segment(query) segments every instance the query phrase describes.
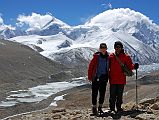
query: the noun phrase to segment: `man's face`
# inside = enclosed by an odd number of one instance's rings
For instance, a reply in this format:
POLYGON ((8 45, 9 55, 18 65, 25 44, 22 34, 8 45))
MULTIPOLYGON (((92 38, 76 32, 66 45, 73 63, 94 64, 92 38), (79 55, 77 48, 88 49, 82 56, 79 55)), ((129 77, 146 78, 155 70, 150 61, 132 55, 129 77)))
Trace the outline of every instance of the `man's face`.
POLYGON ((105 48, 100 48, 100 52, 104 55, 106 54, 106 50, 108 49, 105 48))
POLYGON ((120 45, 117 45, 115 48, 115 52, 116 54, 120 54, 120 53, 122 49, 120 45))

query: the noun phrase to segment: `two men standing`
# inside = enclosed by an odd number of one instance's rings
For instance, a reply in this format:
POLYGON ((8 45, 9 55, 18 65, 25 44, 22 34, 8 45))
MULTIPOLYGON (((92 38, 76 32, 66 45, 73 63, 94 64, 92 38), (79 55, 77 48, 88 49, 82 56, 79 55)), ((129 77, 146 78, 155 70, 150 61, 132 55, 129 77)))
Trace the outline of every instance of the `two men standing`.
POLYGON ((123 93, 125 84, 126 84, 126 76, 122 70, 121 66, 119 62, 119 60, 122 62, 122 63, 127 65, 127 66, 130 70, 137 69, 138 69, 139 65, 138 63, 133 64, 131 59, 130 56, 124 53, 123 45, 120 41, 116 41, 114 45, 115 52, 108 55, 107 50, 107 46, 105 49, 100 46, 106 46, 105 42, 100 44, 99 52, 94 54, 94 56, 89 65, 88 72, 88 78, 92 83, 92 105, 93 103, 92 111, 95 116, 97 114, 97 110, 96 107, 98 91, 99 91, 99 103, 98 112, 104 112, 101 110, 105 95, 106 87, 108 79, 109 77, 110 89, 110 94, 109 103, 110 111, 114 111, 115 113, 115 107, 116 105, 117 112, 123 111, 122 107, 121 109, 123 93), (102 56, 106 56, 107 57, 102 57, 102 56), (118 61, 117 58, 118 56, 118 60, 119 59, 118 61))

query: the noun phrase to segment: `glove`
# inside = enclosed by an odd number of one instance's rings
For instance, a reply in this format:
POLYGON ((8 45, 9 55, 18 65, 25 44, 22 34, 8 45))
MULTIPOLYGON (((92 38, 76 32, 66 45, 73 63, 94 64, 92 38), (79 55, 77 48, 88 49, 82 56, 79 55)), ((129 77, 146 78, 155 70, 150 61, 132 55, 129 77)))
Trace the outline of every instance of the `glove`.
POLYGON ((139 68, 139 64, 137 63, 134 64, 134 69, 138 69, 139 68))

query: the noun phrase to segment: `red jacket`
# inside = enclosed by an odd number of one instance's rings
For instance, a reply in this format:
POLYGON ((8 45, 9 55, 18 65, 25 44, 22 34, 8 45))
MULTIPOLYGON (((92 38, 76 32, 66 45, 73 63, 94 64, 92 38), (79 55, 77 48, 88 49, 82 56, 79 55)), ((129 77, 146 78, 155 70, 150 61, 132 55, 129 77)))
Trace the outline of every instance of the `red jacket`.
MULTIPOLYGON (((113 52, 111 55, 110 53, 109 60, 110 64, 109 62, 110 69, 109 76, 109 83, 112 84, 126 84, 126 77, 122 71, 121 66, 117 60, 113 52)), ((126 64, 129 69, 133 70, 134 68, 134 64, 133 64, 131 59, 129 55, 124 53, 123 51, 122 53, 120 53, 118 57, 122 63, 126 64)))
MULTIPOLYGON (((92 79, 96 76, 98 64, 98 58, 100 54, 98 51, 97 54, 96 52, 93 56, 93 59, 90 61, 88 69, 88 80, 91 81, 92 81, 92 79)), ((108 55, 108 53, 105 54, 108 55)), ((108 58, 109 58, 109 57, 108 56, 108 58)), ((108 71, 108 70, 107 69, 107 71, 108 71)))

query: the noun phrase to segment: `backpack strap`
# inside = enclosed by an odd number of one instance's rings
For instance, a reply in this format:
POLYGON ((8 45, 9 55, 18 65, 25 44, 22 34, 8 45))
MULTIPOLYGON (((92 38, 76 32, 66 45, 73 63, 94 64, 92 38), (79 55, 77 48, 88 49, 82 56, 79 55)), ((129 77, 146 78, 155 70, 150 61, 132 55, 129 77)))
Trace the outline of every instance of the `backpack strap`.
POLYGON ((118 61, 121 66, 123 66, 124 65, 116 55, 115 53, 114 56, 115 56, 117 61, 118 61))

